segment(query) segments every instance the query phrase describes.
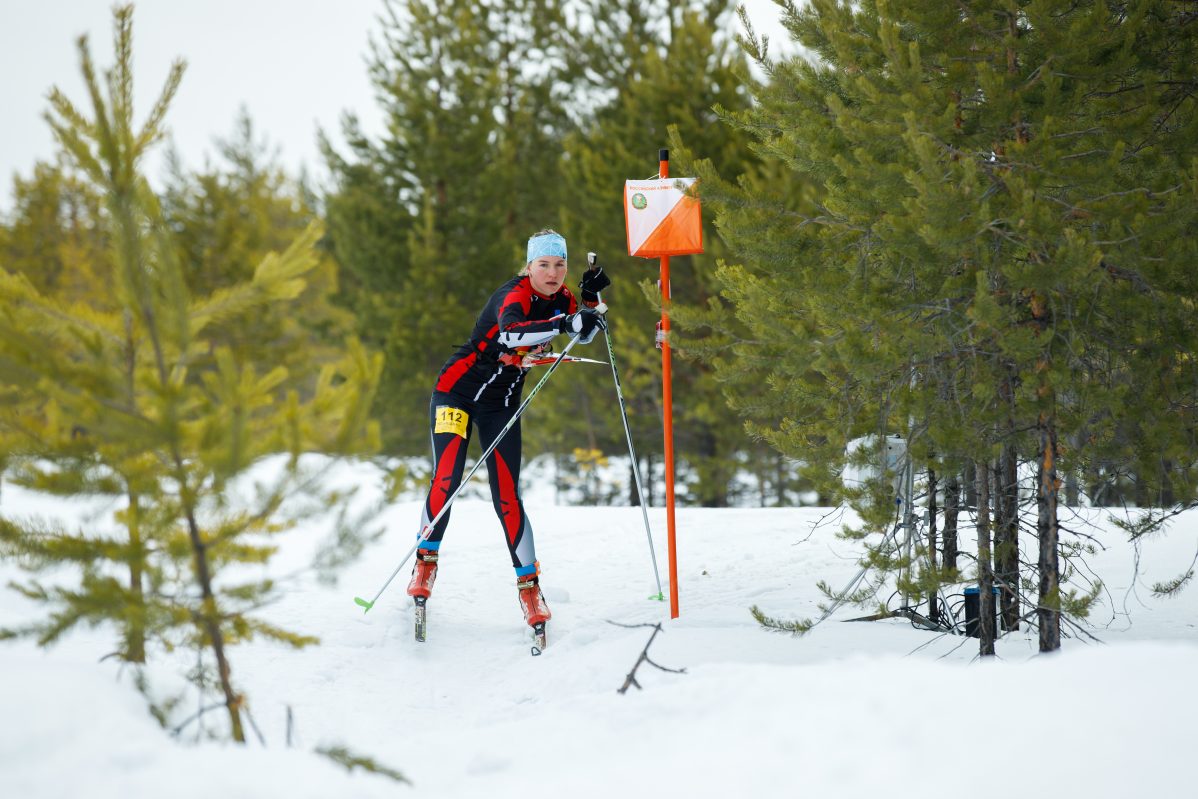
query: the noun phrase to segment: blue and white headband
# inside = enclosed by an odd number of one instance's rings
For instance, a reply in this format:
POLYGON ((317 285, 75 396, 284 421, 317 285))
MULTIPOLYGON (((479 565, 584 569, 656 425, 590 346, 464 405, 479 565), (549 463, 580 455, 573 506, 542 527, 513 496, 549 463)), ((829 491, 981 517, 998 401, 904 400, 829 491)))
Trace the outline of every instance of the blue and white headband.
POLYGON ((530 263, 538 258, 547 256, 567 258, 567 247, 565 238, 558 233, 550 233, 530 237, 527 244, 527 252, 526 263, 530 263))

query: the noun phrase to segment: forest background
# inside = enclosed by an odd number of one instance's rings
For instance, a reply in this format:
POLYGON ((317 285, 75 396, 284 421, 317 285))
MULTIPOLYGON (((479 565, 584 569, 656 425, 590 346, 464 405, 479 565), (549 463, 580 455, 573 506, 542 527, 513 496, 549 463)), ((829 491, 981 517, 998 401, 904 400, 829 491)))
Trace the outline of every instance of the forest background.
MULTIPOLYGON (((844 466, 877 463, 885 435, 901 435, 923 488, 928 525, 918 548, 901 553, 874 538, 866 562, 899 577, 905 595, 925 598, 959 577, 958 557, 975 564, 983 598, 1001 587, 1005 630, 1020 625, 1019 598, 1033 593, 1045 651, 1059 647, 1059 611, 1081 616, 1094 595, 1063 593, 1059 582, 1082 545, 1061 545, 1058 504, 1130 504, 1163 508, 1127 527, 1133 537, 1148 535, 1194 499, 1198 332, 1195 225, 1198 212, 1197 9, 1194 2, 983 2, 954 7, 932 2, 780 3, 784 27, 807 56, 773 59, 729 2, 392 1, 383 4, 368 65, 386 130, 369 136, 348 112, 338 142, 320 138, 329 183, 317 187, 279 166, 248 109, 202 170, 171 159, 160 192, 129 178, 139 155, 159 137, 160 115, 127 142, 55 98, 51 117, 64 154, 13 180, 13 206, 0 224, 0 264, 22 294, 106 314, 115 341, 122 313, 169 299, 177 353, 233 398, 252 407, 289 395, 292 454, 315 445, 418 459, 427 453, 427 399, 433 377, 492 291, 520 267, 527 235, 545 226, 562 231, 577 256, 594 249, 613 276, 611 330, 627 390, 631 428, 648 472, 660 467, 662 416, 653 265, 626 256, 620 192, 623 180, 651 175, 658 146, 673 151, 676 175, 698 175, 705 205, 707 252, 675 264, 675 420, 683 503, 787 505, 810 491, 821 505, 851 500, 864 519, 857 539, 887 529, 894 514, 890 474, 856 489, 840 483, 844 466), (329 428, 327 392, 338 387, 356 423, 365 397, 379 426, 360 439, 329 428), (973 512, 977 552, 958 550, 957 514, 973 512), (233 363, 255 364, 269 372, 259 383, 237 382, 233 363), (1036 561, 1020 560, 1020 528, 1035 531, 1036 561), (108 307, 114 259, 132 270, 108 307), (238 313, 212 311, 250 281, 238 313), (158 233, 148 241, 131 208, 158 233), (95 138, 103 168, 83 141, 95 138), (183 296, 214 298, 189 308, 183 296)), ((524 431, 528 453, 553 453, 567 473, 592 468, 624 446, 608 375, 579 368, 539 399, 524 431)), ((27 387, 79 378, 17 323, 29 306, 14 302, 0 353, 18 376, 3 395, 12 424, 0 429, 0 457, 33 458, 28 428, 41 426, 66 456, 77 458, 94 428, 63 418, 27 387)), ((234 447, 211 464, 216 481, 245 459, 241 429, 224 430, 217 405, 204 423, 234 447)), ((192 387, 159 357, 154 398, 173 412, 193 408, 169 392, 192 387)), ((121 81, 112 84, 116 124, 130 112, 121 81)), ((425 473, 404 460, 396 484, 418 484, 425 473)), ((598 486, 587 502, 636 501, 598 486)), ((1194 575, 1185 565, 1161 593, 1179 591, 1194 575)), ((105 346, 81 333, 71 339, 90 356, 105 346)), ((181 72, 170 77, 165 99, 187 87, 181 72)), ((88 377, 110 390, 119 374, 88 377)), ((185 486, 185 457, 173 455, 185 486)))
MULTIPOLYGON (((661 474, 660 352, 654 348, 656 310, 639 285, 656 274, 656 263, 627 257, 620 201, 623 180, 655 172, 656 149, 667 144, 669 124, 678 124, 699 151, 723 160, 750 158, 741 135, 715 123, 715 103, 741 109, 749 98, 733 71, 747 66, 730 33, 735 27, 732 4, 578 4, 570 13, 538 3, 466 4, 380 3, 369 66, 386 133, 367 137, 349 108, 343 129, 320 136, 326 186, 281 167, 269 134, 255 127, 252 107, 228 123, 233 133, 214 143, 214 157, 197 170, 168 148, 165 174, 151 179, 161 187, 164 214, 180 234, 192 292, 209 292, 247 275, 264 253, 283 247, 313 219, 325 222, 320 275, 290 323, 315 343, 353 332, 387 358, 374 412, 383 424, 383 454, 424 457, 428 387, 447 356, 466 337, 488 293, 519 268, 525 239, 538 228, 555 227, 571 241, 576 281, 584 252, 597 250, 616 279, 608 299, 615 308, 612 326, 627 392, 634 437, 648 467, 661 474)), ((103 212, 92 188, 60 157, 15 177, 0 239, 6 269, 29 275, 38 287, 84 297, 105 279, 94 271, 106 258, 103 212)), ((698 362, 679 365, 679 450, 684 453, 682 502, 717 506, 735 502, 785 504, 798 501, 796 477, 783 458, 751 440, 724 406, 709 369, 698 362), (749 498, 733 474, 746 468, 761 478, 749 498)), ((529 453, 558 455, 563 470, 584 470, 625 449, 610 377, 586 372, 541 397, 526 431, 529 453)), ((722 250, 711 228, 709 255, 679 261, 675 283, 680 298, 704 302, 712 293, 710 276, 722 250)), ((632 480, 617 489, 595 490, 589 501, 628 502, 632 480)), ((283 346, 293 357, 320 356, 283 346)))

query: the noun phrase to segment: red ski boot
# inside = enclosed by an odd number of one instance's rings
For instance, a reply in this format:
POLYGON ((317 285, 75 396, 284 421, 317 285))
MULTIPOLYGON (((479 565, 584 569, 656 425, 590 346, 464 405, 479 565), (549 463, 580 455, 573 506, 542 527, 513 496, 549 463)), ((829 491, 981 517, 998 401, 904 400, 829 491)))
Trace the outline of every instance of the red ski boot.
POLYGON ((435 580, 436 575, 438 555, 436 551, 421 549, 416 553, 416 559, 407 593, 414 598, 415 606, 415 640, 423 643, 426 639, 426 604, 435 580))
POLYGON ((416 559, 407 591, 408 595, 417 598, 427 599, 430 595, 436 576, 438 553, 433 550, 419 549, 416 554, 416 559))
POLYGON ((549 620, 552 617, 538 583, 537 575, 524 576, 517 579, 517 586, 519 593, 519 601, 524 614, 525 621, 530 626, 535 626, 549 620))
POLYGON ((533 630, 534 638, 533 655, 539 655, 546 645, 545 623, 550 619, 551 615, 540 588, 538 577, 533 574, 517 578, 518 597, 526 622, 533 630))

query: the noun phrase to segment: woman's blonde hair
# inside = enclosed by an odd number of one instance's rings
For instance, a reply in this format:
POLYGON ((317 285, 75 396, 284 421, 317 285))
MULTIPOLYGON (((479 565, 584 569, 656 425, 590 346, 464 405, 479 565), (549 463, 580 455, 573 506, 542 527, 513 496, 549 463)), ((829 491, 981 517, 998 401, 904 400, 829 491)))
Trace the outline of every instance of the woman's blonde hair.
MULTIPOLYGON (((545 235, 560 235, 554 229, 545 228, 534 233, 530 238, 534 238, 545 235)), ((528 274, 528 263, 525 263, 517 273, 520 276, 524 276, 528 274)))

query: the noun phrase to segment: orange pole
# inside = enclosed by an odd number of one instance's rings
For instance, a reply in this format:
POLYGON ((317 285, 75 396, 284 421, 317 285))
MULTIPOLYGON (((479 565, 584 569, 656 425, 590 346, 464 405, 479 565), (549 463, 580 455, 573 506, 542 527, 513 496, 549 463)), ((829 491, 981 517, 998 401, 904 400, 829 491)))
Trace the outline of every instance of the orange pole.
MULTIPOLYGON (((660 263, 660 286, 662 302, 662 349, 663 381, 664 441, 669 580, 670 592, 670 618, 679 618, 678 580, 675 515, 675 473, 673 439, 671 350, 669 340, 670 323, 668 309, 671 298, 669 264, 669 256, 662 256, 660 263)), ((668 149, 660 149, 659 154, 659 178, 668 178, 668 149)))

